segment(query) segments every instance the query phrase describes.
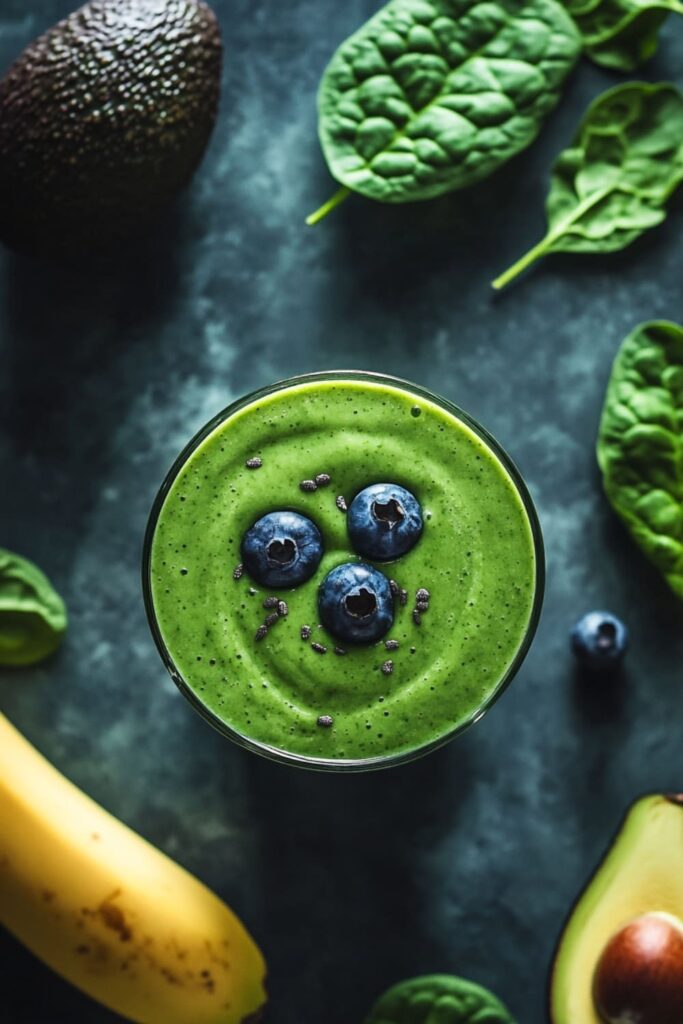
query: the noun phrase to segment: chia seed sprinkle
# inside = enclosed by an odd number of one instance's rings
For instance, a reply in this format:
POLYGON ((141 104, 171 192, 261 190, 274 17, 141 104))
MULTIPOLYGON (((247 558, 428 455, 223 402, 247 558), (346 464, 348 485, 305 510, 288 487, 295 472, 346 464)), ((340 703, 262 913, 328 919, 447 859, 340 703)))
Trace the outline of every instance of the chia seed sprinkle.
POLYGON ((276 608, 280 600, 275 596, 267 596, 263 602, 263 608, 268 609, 276 608))
POLYGON ((267 628, 269 628, 279 621, 279 616, 276 611, 269 614, 266 618, 264 623, 267 628))
POLYGON ((407 604, 408 596, 408 592, 402 587, 399 592, 399 596, 400 604, 404 606, 407 604))
POLYGON ((429 602, 422 600, 416 600, 416 608, 420 613, 428 611, 429 607, 429 602))
POLYGON ((331 478, 329 474, 325 473, 321 473, 316 475, 315 482, 318 487, 322 487, 327 486, 331 482, 331 478))
POLYGON ((323 654, 327 654, 327 647, 317 642, 311 643, 311 647, 316 653, 323 654))
POLYGON ((341 647, 337 646, 334 649, 334 654, 337 655, 342 656, 347 654, 347 651, 341 647))
POLYGON ((430 592, 426 588, 422 587, 417 590, 416 595, 416 599, 419 603, 421 601, 424 602, 429 603, 430 599, 430 592))
POLYGON ((332 716, 328 715, 320 715, 317 720, 317 724, 322 727, 327 728, 331 727, 333 724, 333 720, 332 716))
POLYGON ((244 572, 244 567, 242 563, 240 563, 233 569, 233 578, 235 581, 239 580, 242 576, 244 572))
POLYGON ((300 635, 302 640, 307 640, 311 637, 312 633, 311 627, 308 625, 303 625, 300 631, 300 635))
POLYGON ((255 634, 255 640, 260 641, 266 637, 268 631, 268 627, 264 624, 261 624, 258 628, 255 634))
POLYGON ((337 507, 340 511, 345 512, 347 511, 347 504, 345 499, 343 495, 337 495, 335 502, 337 507))
POLYGON ((262 464, 262 460, 258 457, 252 457, 247 460, 245 464, 247 469, 256 469, 261 468, 262 464))
POLYGON ((301 481, 299 485, 301 491, 306 492, 312 492, 317 490, 317 484, 315 480, 310 479, 306 479, 301 481))
POLYGON ((399 595, 399 588, 397 583, 394 579, 390 579, 389 582, 390 589, 393 596, 396 597, 399 595))
POLYGON ((394 664, 392 660, 388 659, 382 664, 381 668, 382 674, 388 675, 393 672, 394 664))
POLYGON ((399 641, 393 639, 389 639, 385 641, 385 648, 388 650, 395 650, 399 649, 399 641))
POLYGON ((289 611, 287 603, 283 600, 279 600, 277 603, 277 612, 280 617, 287 617, 289 611))
POLYGON ((412 613, 412 618, 415 625, 420 626, 422 621, 421 616, 419 609, 415 608, 412 613))

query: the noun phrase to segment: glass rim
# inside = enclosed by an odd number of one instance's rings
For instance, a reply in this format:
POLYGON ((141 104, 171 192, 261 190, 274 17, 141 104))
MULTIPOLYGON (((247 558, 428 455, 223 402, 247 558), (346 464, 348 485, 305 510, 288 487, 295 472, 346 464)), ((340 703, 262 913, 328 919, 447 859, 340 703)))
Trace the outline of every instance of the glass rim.
POLYGON ((411 762, 441 747, 482 719, 507 688, 518 671, 530 648, 540 619, 545 587, 545 553, 541 527, 532 497, 515 463, 493 435, 468 413, 442 395, 394 375, 362 370, 332 370, 312 372, 285 378, 250 392, 226 406, 197 431, 174 460, 155 496, 146 525, 142 554, 142 587, 145 612, 157 649, 170 676, 182 694, 200 715, 221 734, 243 748, 276 762, 316 771, 353 773, 392 767, 411 762), (151 551, 158 518, 166 498, 181 469, 208 436, 243 408, 274 393, 302 384, 335 381, 360 381, 388 385, 436 404, 462 422, 488 447, 507 472, 521 501, 531 532, 535 562, 534 591, 530 614, 522 640, 505 673, 483 702, 466 718, 459 721, 448 731, 425 744, 401 752, 364 758, 324 758, 301 755, 253 739, 234 729, 203 703, 176 666, 163 638, 155 612, 151 581, 151 551))

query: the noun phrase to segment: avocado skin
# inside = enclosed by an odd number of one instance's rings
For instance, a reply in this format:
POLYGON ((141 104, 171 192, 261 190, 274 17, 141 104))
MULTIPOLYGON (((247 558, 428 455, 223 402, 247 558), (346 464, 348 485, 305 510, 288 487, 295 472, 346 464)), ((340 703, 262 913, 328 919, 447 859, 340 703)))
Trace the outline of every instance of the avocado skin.
POLYGON ((220 32, 214 12, 198 0, 92 0, 34 41, 14 63, 0 83, 0 238, 12 247, 43 256, 102 248, 145 229, 189 181, 202 157, 212 131, 218 107, 222 51, 220 32))

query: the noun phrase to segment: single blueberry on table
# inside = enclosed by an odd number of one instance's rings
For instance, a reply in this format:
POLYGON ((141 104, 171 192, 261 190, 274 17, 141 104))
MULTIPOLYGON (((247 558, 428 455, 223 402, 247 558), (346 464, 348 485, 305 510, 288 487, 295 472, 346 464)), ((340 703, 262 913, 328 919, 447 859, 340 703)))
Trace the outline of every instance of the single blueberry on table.
POLYGON ((274 511, 257 520, 244 535, 241 546, 241 554, 245 569, 251 577, 264 586, 271 588, 284 588, 297 586, 311 578, 318 568, 323 552, 322 536, 316 525, 306 517, 293 511, 274 511))
POLYGON ((618 667, 625 653, 628 641, 628 630, 621 620, 611 613, 603 611, 592 611, 583 616, 575 625, 571 632, 571 645, 576 656, 583 665, 593 672, 612 671, 618 667))
POLYGON ((347 519, 348 533, 354 548, 361 556, 378 561, 389 561, 404 555, 416 544, 422 532, 423 526, 421 507, 412 493, 399 485, 388 483, 377 483, 365 488, 356 495, 348 509, 347 519))
POLYGON ((320 620, 327 630, 340 640, 352 643, 373 643, 382 638, 393 625, 393 599, 388 579, 378 569, 363 563, 343 563, 330 571, 321 584, 318 597, 320 620))

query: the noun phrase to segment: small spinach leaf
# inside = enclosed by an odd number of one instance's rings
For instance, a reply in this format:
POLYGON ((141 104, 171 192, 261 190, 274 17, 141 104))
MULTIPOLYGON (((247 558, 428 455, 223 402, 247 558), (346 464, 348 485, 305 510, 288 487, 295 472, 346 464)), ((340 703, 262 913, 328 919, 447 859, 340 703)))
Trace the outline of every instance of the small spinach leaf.
POLYGON ((557 0, 392 0, 337 50, 323 76, 318 96, 320 141, 332 175, 345 187, 307 221, 314 224, 352 190, 373 199, 393 203, 427 199, 477 183, 531 143, 559 98, 561 86, 579 56, 582 41, 572 20, 557 0))
POLYGON ((28 665, 43 659, 53 652, 61 642, 67 626, 67 612, 63 601, 53 588, 46 576, 31 562, 0 547, 0 664, 11 666, 28 665))
POLYGON ((625 248, 645 231, 666 219, 665 204, 683 178, 683 96, 673 85, 632 82, 609 90, 595 100, 587 112, 572 146, 561 153, 554 165, 546 208, 549 226, 545 237, 492 284, 499 290, 537 260, 552 252, 578 252, 605 253, 625 248))
POLYGON ((665 577, 676 595, 683 599, 683 327, 663 320, 640 324, 624 341, 615 361, 607 390, 598 436, 597 454, 606 493, 612 505, 647 556, 665 577))
POLYGON ((683 4, 677 0, 565 0, 566 6, 575 21, 584 41, 585 52, 599 65, 621 71, 632 71, 654 54, 657 48, 659 29, 670 13, 683 14, 683 4))
POLYGON ((500 1001, 488 990, 472 982, 451 975, 429 975, 411 979, 397 984, 383 994, 370 1012, 365 1024, 514 1024, 514 1020, 500 1001))

